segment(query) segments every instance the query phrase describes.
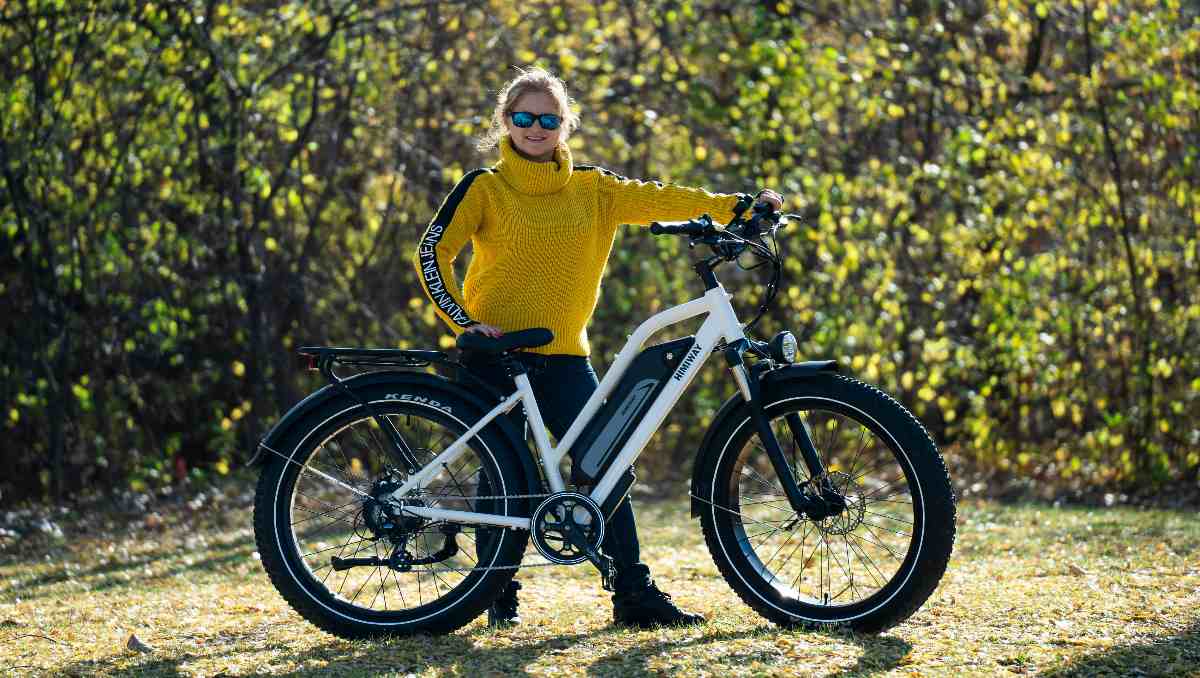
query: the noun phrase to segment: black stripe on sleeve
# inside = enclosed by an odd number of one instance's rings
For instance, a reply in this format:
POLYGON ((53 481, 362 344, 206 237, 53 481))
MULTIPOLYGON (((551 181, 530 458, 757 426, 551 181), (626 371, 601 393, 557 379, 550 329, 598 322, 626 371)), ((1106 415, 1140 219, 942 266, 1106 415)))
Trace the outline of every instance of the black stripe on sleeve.
POLYGON ((455 211, 466 195, 471 184, 477 176, 494 170, 490 168, 480 168, 467 173, 454 188, 445 200, 427 229, 420 243, 418 251, 421 265, 421 279, 428 295, 439 308, 457 325, 464 328, 477 324, 455 300, 447 289, 441 273, 437 256, 437 247, 454 215, 455 211))

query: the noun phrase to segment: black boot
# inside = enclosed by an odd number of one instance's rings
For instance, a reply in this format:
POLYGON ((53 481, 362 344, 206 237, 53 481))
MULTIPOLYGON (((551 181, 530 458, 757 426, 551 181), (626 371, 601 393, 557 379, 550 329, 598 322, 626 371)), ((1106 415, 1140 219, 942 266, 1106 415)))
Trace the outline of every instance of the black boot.
POLYGON ((522 588, 519 582, 514 580, 509 582, 506 588, 488 609, 488 626, 492 627, 513 626, 521 623, 521 619, 517 611, 518 604, 517 591, 522 588))
POLYGON ((615 591, 612 597, 614 606, 614 622, 618 625, 648 628, 661 625, 670 626, 685 626, 703 623, 706 619, 701 615, 684 612, 673 603, 669 594, 660 591, 650 577, 648 568, 644 565, 639 564, 617 574, 614 586, 615 591))

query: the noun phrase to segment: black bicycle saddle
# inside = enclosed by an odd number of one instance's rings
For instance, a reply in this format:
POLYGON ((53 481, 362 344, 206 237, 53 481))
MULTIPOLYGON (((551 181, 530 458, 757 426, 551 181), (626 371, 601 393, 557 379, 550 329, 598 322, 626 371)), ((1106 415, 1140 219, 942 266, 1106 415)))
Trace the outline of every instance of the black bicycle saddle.
POLYGON ((456 344, 459 349, 489 354, 498 354, 524 348, 534 348, 546 345, 552 342, 554 337, 553 333, 548 328, 530 328, 506 333, 496 338, 477 332, 465 332, 458 335, 456 344))

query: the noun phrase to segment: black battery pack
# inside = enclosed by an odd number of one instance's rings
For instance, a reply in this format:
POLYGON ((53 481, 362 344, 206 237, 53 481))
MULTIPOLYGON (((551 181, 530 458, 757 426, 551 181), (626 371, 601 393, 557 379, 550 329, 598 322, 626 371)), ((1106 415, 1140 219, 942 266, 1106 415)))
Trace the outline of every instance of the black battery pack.
POLYGON ((570 453, 573 460, 572 482, 577 485, 595 484, 603 476, 674 372, 695 343, 695 336, 690 336, 645 348, 633 361, 609 397, 590 421, 572 447, 570 453))

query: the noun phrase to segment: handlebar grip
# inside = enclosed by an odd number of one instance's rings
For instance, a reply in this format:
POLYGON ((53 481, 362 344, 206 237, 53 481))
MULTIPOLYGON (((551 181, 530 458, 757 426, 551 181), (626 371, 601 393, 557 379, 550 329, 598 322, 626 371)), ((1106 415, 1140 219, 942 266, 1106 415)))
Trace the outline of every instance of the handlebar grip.
POLYGON ((681 222, 666 222, 664 223, 655 221, 650 224, 650 232, 655 235, 672 234, 703 235, 704 231, 704 226, 691 221, 681 222))

